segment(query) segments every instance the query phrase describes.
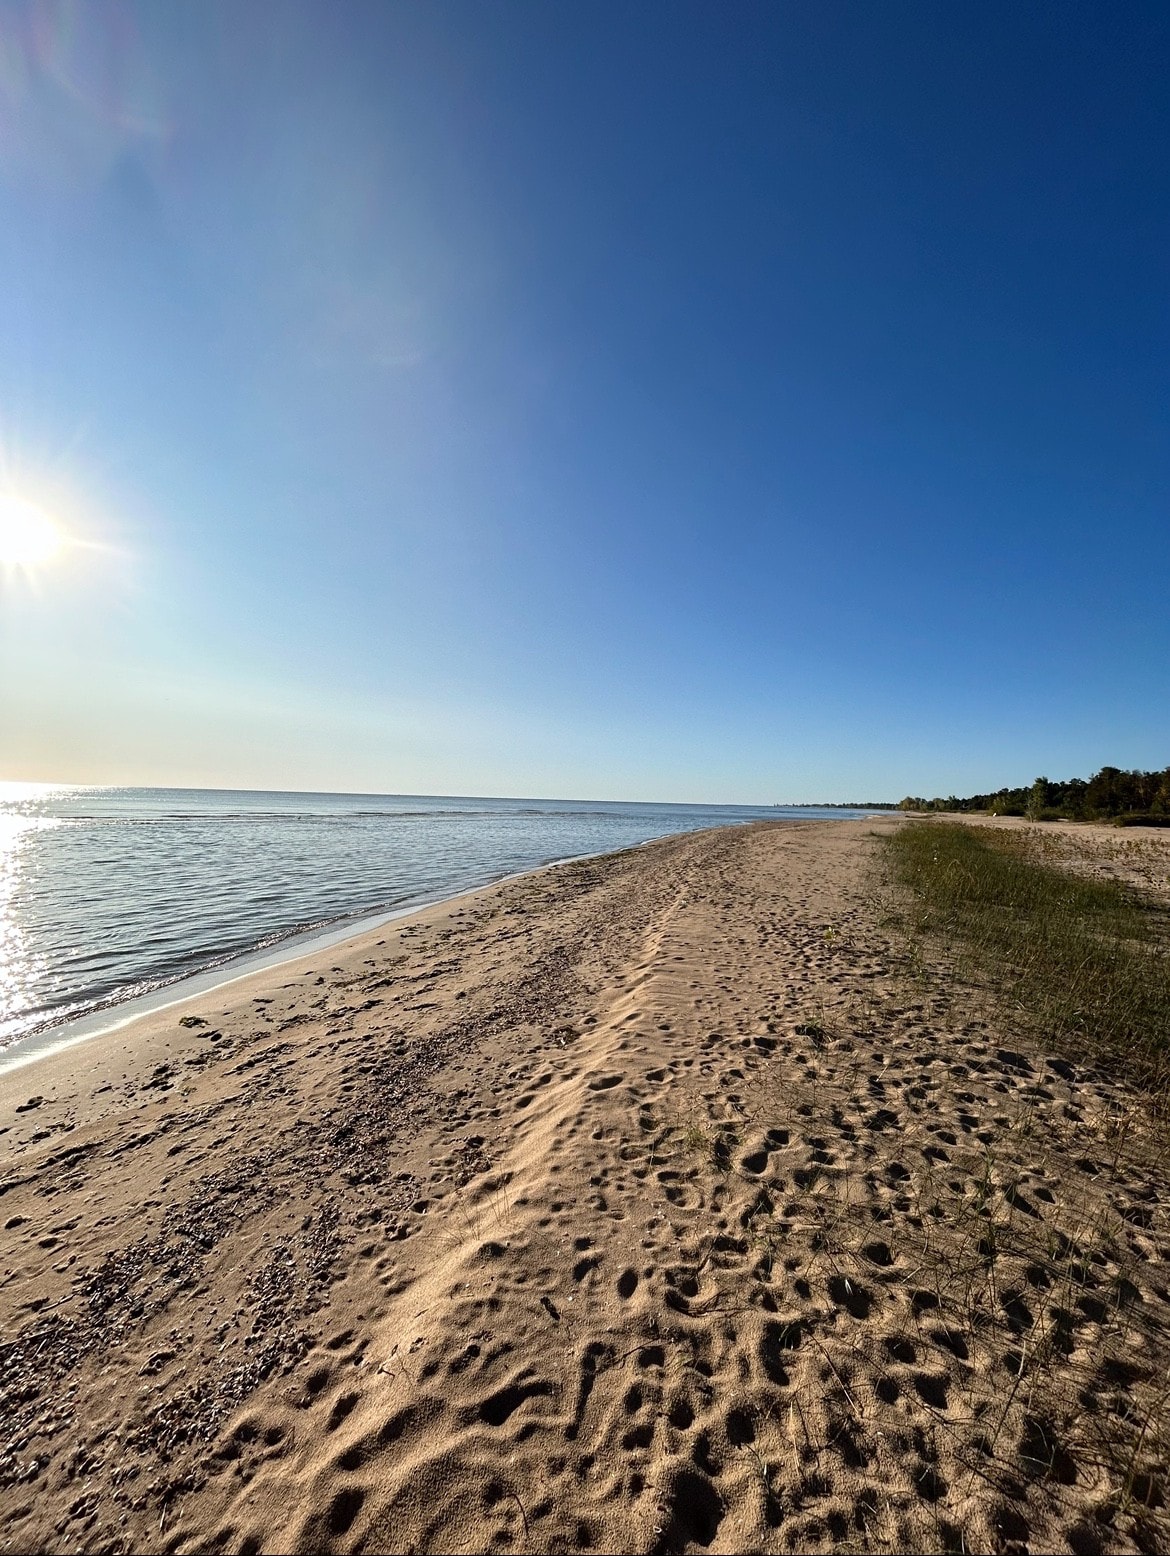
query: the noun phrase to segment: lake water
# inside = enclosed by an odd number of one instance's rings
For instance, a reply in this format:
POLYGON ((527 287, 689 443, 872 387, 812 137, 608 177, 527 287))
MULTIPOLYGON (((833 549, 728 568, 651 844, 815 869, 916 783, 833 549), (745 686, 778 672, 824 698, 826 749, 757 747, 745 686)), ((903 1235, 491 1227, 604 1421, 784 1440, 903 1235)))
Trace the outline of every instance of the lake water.
POLYGON ((631 846, 663 835, 760 819, 842 819, 865 812, 792 808, 157 789, 100 789, 1 784, 0 789, 0 1047, 213 968, 227 977, 238 959, 298 935, 430 902, 554 860, 631 846))

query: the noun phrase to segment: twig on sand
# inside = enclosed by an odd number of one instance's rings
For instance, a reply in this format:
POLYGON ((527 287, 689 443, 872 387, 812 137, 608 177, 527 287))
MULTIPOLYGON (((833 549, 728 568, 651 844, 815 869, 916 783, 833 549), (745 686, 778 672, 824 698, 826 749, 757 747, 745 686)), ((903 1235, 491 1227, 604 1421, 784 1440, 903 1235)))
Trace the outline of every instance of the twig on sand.
POLYGON ((836 1378, 856 1418, 861 1420, 862 1414, 840 1373, 823 1345, 815 1334, 810 1335, 826 1362, 836 1378))
POLYGON ((514 1490, 509 1493, 521 1511, 525 1540, 529 1538, 529 1526, 526 1511, 523 1503, 520 1497, 514 1490))

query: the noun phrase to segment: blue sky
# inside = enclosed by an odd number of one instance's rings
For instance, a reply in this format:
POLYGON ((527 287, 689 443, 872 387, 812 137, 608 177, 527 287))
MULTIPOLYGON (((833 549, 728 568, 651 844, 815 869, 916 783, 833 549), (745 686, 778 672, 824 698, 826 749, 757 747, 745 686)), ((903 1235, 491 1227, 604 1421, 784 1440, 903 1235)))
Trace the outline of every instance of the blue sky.
POLYGON ((0 32, 0 484, 49 511, 75 543, 41 569, 0 573, 0 778, 756 802, 933 794, 1170 761, 1167 482, 1170 14, 1163 5, 533 3, 33 5, 6 0, 0 32))

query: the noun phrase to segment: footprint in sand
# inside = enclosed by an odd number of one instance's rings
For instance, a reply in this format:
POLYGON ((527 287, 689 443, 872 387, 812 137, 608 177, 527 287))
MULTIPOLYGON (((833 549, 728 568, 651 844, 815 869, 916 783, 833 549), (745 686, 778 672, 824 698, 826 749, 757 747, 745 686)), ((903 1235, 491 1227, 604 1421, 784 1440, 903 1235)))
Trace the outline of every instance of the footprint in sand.
POLYGON ((620 1084, 625 1077, 620 1074, 613 1074, 605 1076, 598 1077, 588 1083, 588 1087, 590 1091, 598 1092, 610 1089, 620 1084))

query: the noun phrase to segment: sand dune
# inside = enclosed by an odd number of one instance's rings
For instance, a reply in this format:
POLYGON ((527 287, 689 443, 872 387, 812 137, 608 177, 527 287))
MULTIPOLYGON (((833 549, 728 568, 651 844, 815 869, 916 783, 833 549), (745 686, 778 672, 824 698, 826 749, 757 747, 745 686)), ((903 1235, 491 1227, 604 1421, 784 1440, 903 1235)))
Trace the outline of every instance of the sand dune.
POLYGON ((924 1549, 1097 1551, 1164 1547, 1170 1295, 1166 1144, 1121 1084, 1023 1044, 994 1019, 906 980, 880 895, 872 837, 890 820, 706 832, 532 875, 222 990, 2 1080, 4 1417, 0 1535, 3 1549, 225 1551, 924 1549))

